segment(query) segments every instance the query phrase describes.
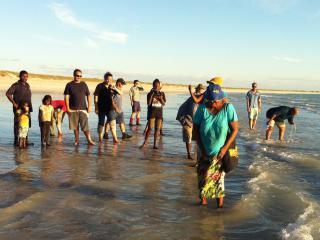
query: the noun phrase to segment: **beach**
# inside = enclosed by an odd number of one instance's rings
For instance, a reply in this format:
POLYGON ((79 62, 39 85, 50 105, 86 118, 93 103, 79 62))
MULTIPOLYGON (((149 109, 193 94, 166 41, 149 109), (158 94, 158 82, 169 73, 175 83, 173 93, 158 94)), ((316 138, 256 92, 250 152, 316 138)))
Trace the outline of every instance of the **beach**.
MULTIPOLYGON (((258 121, 258 132, 247 131, 247 115, 245 107, 245 94, 229 92, 230 100, 235 106, 239 116, 240 129, 237 141, 240 152, 240 161, 238 167, 226 177, 226 195, 224 209, 216 209, 215 202, 210 200, 208 206, 199 206, 196 172, 192 161, 186 159, 185 147, 181 135, 181 127, 175 119, 178 107, 189 96, 185 93, 167 92, 167 103, 164 110, 164 130, 165 136, 160 139, 159 150, 152 150, 152 138, 144 150, 138 149, 144 139, 142 134, 146 120, 146 95, 142 94, 142 126, 127 127, 129 133, 133 133, 133 138, 115 145, 109 140, 100 146, 87 146, 85 138, 81 134, 79 148, 73 145, 73 133, 69 131, 67 118, 63 124, 64 138, 61 144, 54 137, 52 146, 41 149, 39 128, 37 122, 37 109, 44 94, 51 93, 54 99, 62 99, 63 82, 59 82, 56 93, 49 86, 45 92, 35 91, 32 98, 35 111, 32 115, 33 124, 29 136, 34 145, 22 150, 13 147, 12 114, 12 107, 3 93, 1 98, 0 167, 0 239, 7 239, 135 239, 319 239, 320 181, 319 175, 320 159, 318 148, 320 125, 317 119, 320 112, 318 95, 276 94, 263 94, 263 110, 258 121), (288 127, 286 137, 287 141, 282 143, 275 141, 267 142, 263 141, 265 128, 265 111, 269 108, 280 104, 300 106, 301 113, 295 120, 298 130, 294 132, 288 127)), ((97 115, 90 113, 90 127, 94 140, 99 139, 96 132, 97 115)), ((126 124, 128 124, 131 110, 127 93, 123 100, 126 124)), ((32 89, 37 87, 30 78, 32 89)), ((277 129, 272 137, 277 139, 277 129)), ((44 81, 42 88, 46 86, 44 81)))
MULTIPOLYGON (((64 88, 67 83, 72 80, 73 77, 38 74, 32 74, 31 72, 28 81, 31 87, 33 92, 43 93, 44 92, 59 94, 63 95, 64 88)), ((160 79, 163 83, 163 91, 170 93, 188 93, 188 84, 195 86, 200 83, 206 85, 206 81, 210 79, 205 79, 201 81, 193 83, 181 84, 169 84, 165 83, 165 79, 160 79)), ((18 73, 9 71, 0 71, 0 91, 6 91, 9 86, 18 80, 18 73)), ((320 94, 320 91, 301 91, 279 90, 274 90, 262 89, 260 93, 279 94, 320 94)), ((91 92, 93 93, 96 86, 99 82, 102 82, 102 75, 101 79, 93 78, 86 78, 85 73, 84 76, 83 81, 86 81, 91 92)), ((232 88, 224 87, 224 91, 231 93, 245 93, 249 90, 245 88, 232 88)), ((151 82, 154 80, 152 79, 147 82, 139 79, 147 92, 152 88, 151 82)), ((128 92, 131 86, 134 79, 126 80, 129 83, 123 87, 123 92, 128 92)), ((226 80, 223 86, 228 86, 228 82, 226 80)), ((114 81, 117 77, 116 75, 114 81)))

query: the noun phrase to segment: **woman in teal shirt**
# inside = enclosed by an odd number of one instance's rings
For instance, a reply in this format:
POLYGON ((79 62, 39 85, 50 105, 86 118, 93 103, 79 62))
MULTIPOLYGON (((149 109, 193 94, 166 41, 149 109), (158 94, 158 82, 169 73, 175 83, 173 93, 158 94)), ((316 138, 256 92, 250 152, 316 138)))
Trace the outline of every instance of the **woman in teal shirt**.
POLYGON ((200 105, 195 115, 193 120, 196 137, 199 148, 197 171, 198 175, 198 183, 200 192, 201 204, 206 205, 207 203, 207 198, 215 198, 219 207, 223 207, 223 199, 225 195, 224 190, 224 179, 225 173, 221 168, 221 160, 236 137, 238 130, 238 118, 234 106, 226 101, 226 95, 218 85, 211 91, 207 91, 205 95, 205 104, 200 105))

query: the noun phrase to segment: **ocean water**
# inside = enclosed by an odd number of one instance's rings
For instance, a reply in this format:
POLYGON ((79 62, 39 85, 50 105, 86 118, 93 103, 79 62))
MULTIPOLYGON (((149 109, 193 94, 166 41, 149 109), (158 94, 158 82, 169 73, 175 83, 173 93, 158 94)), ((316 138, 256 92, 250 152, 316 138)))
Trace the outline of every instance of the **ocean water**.
MULTIPOLYGON (((189 96, 182 94, 168 94, 165 110, 164 136, 160 139, 158 151, 152 151, 152 137, 148 146, 142 151, 138 147, 143 141, 142 133, 144 126, 127 128, 134 136, 132 140, 113 145, 111 141, 99 146, 88 147, 82 134, 79 147, 73 147, 73 134, 68 129, 67 118, 62 126, 65 132, 63 143, 59 144, 54 137, 52 147, 41 150, 40 143, 39 129, 37 122, 37 109, 44 94, 34 94, 33 99, 35 111, 32 116, 33 122, 29 138, 35 144, 27 149, 20 150, 13 147, 11 106, 5 98, 1 96, 0 127, 0 239, 212 239, 320 239, 320 154, 319 150, 320 138, 320 100, 319 95, 263 95, 263 110, 258 120, 257 131, 251 133, 248 128, 244 94, 230 94, 230 100, 235 106, 239 116, 240 130, 237 140, 241 159, 236 170, 226 176, 226 195, 224 209, 216 209, 214 201, 210 201, 208 207, 198 206, 197 176, 191 161, 186 159, 185 147, 181 137, 181 128, 175 117, 178 107, 189 96), (265 142, 265 111, 270 107, 281 105, 298 106, 302 112, 295 118, 296 130, 287 125, 286 142, 273 141, 265 142)), ((93 138, 97 139, 96 129, 97 117, 91 112, 90 122, 93 138)), ((129 101, 126 96, 124 108, 127 122, 130 115, 129 101)), ((145 96, 143 96, 143 105, 142 119, 144 124, 146 113, 145 96)), ((272 137, 277 140, 276 128, 272 137)), ((61 95, 52 95, 56 99, 61 99, 61 95)))

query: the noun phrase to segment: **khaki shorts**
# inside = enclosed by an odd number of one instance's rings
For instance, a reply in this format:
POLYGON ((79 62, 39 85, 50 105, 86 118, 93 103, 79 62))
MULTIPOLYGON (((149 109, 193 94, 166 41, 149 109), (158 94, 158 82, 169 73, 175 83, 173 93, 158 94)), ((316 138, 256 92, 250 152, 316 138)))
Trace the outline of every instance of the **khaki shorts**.
POLYGON ((250 108, 250 112, 248 113, 249 117, 249 119, 253 120, 257 120, 259 113, 259 108, 250 108))
POLYGON ((277 127, 281 128, 285 127, 285 123, 283 122, 276 122, 273 120, 271 120, 267 126, 269 128, 273 128, 276 124, 277 127))
POLYGON ((183 126, 182 129, 183 142, 187 143, 191 143, 192 139, 192 128, 188 126, 183 126))
POLYGON ((75 111, 69 113, 69 129, 71 130, 75 130, 79 128, 79 124, 80 126, 82 131, 87 132, 85 131, 89 131, 88 117, 88 113, 81 111, 75 111))

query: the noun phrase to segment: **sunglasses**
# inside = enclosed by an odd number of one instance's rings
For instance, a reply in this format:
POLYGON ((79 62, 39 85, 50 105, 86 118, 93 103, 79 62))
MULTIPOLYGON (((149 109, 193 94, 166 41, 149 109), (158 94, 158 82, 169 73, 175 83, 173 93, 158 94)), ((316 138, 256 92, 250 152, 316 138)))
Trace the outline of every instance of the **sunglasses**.
POLYGON ((75 77, 82 77, 82 75, 75 75, 75 77))

